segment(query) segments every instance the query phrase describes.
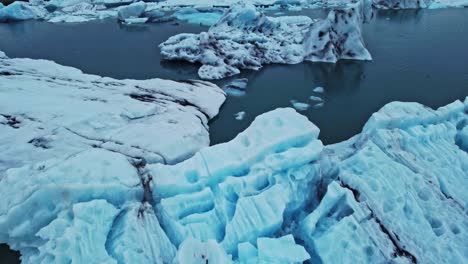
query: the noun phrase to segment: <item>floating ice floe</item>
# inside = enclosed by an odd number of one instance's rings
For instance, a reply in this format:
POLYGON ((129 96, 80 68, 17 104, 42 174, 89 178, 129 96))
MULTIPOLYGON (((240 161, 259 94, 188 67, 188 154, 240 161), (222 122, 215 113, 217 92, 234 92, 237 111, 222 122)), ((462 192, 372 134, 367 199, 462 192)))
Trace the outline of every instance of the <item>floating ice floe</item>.
POLYGON ((244 78, 240 79, 236 79, 232 81, 224 86, 223 85, 223 90, 229 95, 238 97, 239 96, 243 96, 246 94, 246 90, 248 82, 248 79, 244 78))
POLYGON ((331 11, 327 18, 314 23, 309 17, 301 16, 269 17, 258 11, 251 5, 242 5, 233 7, 226 12, 221 19, 206 32, 198 34, 180 34, 172 37, 160 45, 161 53, 165 59, 174 60, 186 60, 190 62, 200 62, 202 66, 198 72, 199 76, 204 79, 219 79, 240 73, 240 69, 252 69, 257 70, 265 64, 275 63, 292 64, 299 63, 305 60, 316 61, 335 62, 339 59, 348 59, 371 60, 371 55, 364 46, 361 34, 361 12, 358 5, 345 9, 339 9, 331 11))
POLYGON ((321 97, 315 96, 311 96, 310 95, 309 100, 316 102, 323 102, 323 99, 321 97))
POLYGON ((309 109, 310 108, 310 104, 302 102, 298 102, 297 100, 291 100, 290 102, 294 108, 298 111, 305 111, 309 109))
POLYGON ((317 109, 318 108, 322 108, 324 106, 324 102, 319 102, 321 103, 318 103, 314 105, 313 104, 313 108, 317 109))
POLYGON ((319 86, 319 87, 314 88, 313 91, 314 92, 319 93, 323 93, 324 92, 324 88, 319 86))
POLYGON ((246 113, 245 111, 241 111, 237 113, 234 115, 234 116, 236 120, 240 121, 244 119, 246 114, 246 113))

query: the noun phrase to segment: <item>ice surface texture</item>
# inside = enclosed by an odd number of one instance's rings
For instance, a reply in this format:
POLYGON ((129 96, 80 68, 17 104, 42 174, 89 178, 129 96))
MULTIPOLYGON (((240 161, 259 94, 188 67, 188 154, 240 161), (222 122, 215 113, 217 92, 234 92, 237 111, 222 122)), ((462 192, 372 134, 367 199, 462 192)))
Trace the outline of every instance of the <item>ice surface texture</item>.
POLYGON ((228 9, 221 19, 206 32, 198 34, 180 34, 172 37, 160 45, 161 53, 165 59, 174 60, 184 60, 201 63, 202 67, 198 71, 199 76, 204 79, 219 79, 240 73, 240 69, 251 69, 258 70, 262 65, 272 63, 295 64, 305 60, 316 61, 335 62, 340 59, 371 60, 371 56, 364 45, 361 33, 361 9, 359 4, 349 8, 332 10, 327 18, 314 23, 309 17, 301 16, 269 17, 260 12, 252 5, 239 5, 228 9))
POLYGON ((309 258, 314 263, 462 263, 467 262, 466 243, 468 239, 466 209, 468 198, 462 187, 468 183, 468 155, 466 150, 468 119, 468 98, 464 103, 457 101, 436 111, 415 103, 390 103, 372 116, 360 134, 345 142, 324 148, 315 140, 300 144, 298 138, 292 140, 291 135, 301 136, 296 130, 315 137, 316 129, 307 128, 307 121, 298 127, 302 120, 294 117, 291 110, 279 109, 257 118, 248 129, 231 142, 202 150, 192 158, 174 166, 154 165, 149 168, 153 175, 159 175, 154 181, 154 199, 159 202, 158 208, 161 213, 162 224, 172 242, 179 247, 178 257, 189 263, 201 263, 204 259, 251 263, 297 263, 309 258), (282 255, 278 248, 288 248, 280 242, 283 234, 293 234, 288 251, 302 253, 282 255), (280 133, 281 125, 290 128, 286 134, 280 133), (254 132, 265 127, 271 134, 254 132), (278 124, 275 119, 290 116, 278 124))
POLYGON ((84 74, 77 69, 61 66, 49 61, 24 59, 10 59, 0 52, 0 173, 0 242, 9 244, 14 248, 20 250, 26 263, 36 263, 43 259, 47 262, 55 256, 58 263, 67 262, 63 254, 81 264, 86 256, 70 256, 70 250, 76 254, 81 244, 71 244, 73 230, 94 233, 89 242, 83 241, 95 257, 102 248, 95 243, 108 242, 108 247, 117 249, 115 255, 110 249, 107 253, 126 259, 134 259, 130 243, 137 248, 133 251, 140 252, 139 244, 132 244, 130 240, 142 241, 140 237, 144 230, 155 245, 144 243, 145 254, 153 258, 158 257, 168 259, 174 257, 165 246, 163 251, 158 245, 173 245, 163 242, 158 222, 153 211, 139 204, 149 201, 146 186, 151 177, 144 169, 147 163, 176 163, 191 156, 201 148, 209 145, 208 120, 216 115, 225 98, 224 92, 215 85, 201 81, 176 82, 157 79, 139 81, 133 80, 119 80, 84 74), (88 219, 87 210, 74 205, 104 199, 108 205, 100 211, 102 222, 95 221, 97 226, 83 227, 81 219, 88 219), (111 226, 123 226, 122 230, 112 232, 113 236, 126 239, 111 244, 106 238, 111 226), (127 232, 141 231, 137 238, 127 232), (138 204, 127 209, 129 202, 138 204), (96 232, 103 232, 104 239, 96 232), (60 229, 56 235, 51 231, 60 229), (125 247, 128 252, 119 249, 125 247), (61 248, 53 249, 54 245, 61 248))
POLYGON ((467 125, 468 98, 464 104, 458 101, 435 111, 415 103, 390 103, 372 116, 365 126, 362 133, 347 142, 329 147, 325 150, 333 161, 329 167, 323 166, 332 181, 318 207, 303 220, 296 234, 303 239, 311 255, 325 263, 386 263, 393 261, 400 263, 465 263, 468 257, 466 247, 468 224, 466 212, 468 197, 460 186, 466 186, 468 179, 468 153, 460 147, 466 141, 461 139, 467 125))
POLYGON ((21 21, 23 20, 36 19, 41 17, 48 12, 42 7, 23 2, 15 2, 7 6, 0 5, 0 23, 3 22, 21 21))
POLYGON ((467 263, 468 221, 467 217, 468 195, 464 188, 468 183, 468 98, 434 110, 415 103, 392 102, 371 116, 360 134, 342 143, 324 147, 318 138, 319 129, 291 108, 277 109, 257 117, 247 129, 230 142, 209 147, 206 122, 216 114, 226 95, 216 86, 200 81, 181 83, 155 79, 146 81, 118 80, 83 74, 78 70, 39 60, 10 59, 0 52, 0 197, 0 241, 21 252, 23 263, 300 263, 305 260, 315 263, 467 263))
POLYGON ((203 149, 190 159, 173 166, 155 164, 149 167, 150 174, 159 175, 152 180, 154 200, 159 201, 158 210, 161 214, 163 226, 174 244, 179 245, 188 236, 204 241, 211 239, 218 241, 229 254, 236 255, 238 244, 244 242, 254 243, 258 237, 276 235, 281 229, 282 225, 304 208, 312 193, 310 185, 316 180, 317 168, 312 164, 318 157, 322 149, 322 144, 317 138, 319 130, 303 116, 290 109, 278 109, 262 116, 257 117, 250 127, 230 142, 203 149))

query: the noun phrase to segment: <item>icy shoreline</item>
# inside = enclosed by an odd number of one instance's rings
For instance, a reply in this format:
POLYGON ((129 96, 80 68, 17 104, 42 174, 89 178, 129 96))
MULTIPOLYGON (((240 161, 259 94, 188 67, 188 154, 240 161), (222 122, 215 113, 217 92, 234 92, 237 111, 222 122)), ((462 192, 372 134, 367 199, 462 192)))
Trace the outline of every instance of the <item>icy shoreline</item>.
POLYGON ((23 263, 53 262, 146 263, 236 262, 245 263, 257 261, 295 263, 308 259, 325 263, 376 263, 392 261, 403 263, 451 261, 461 263, 467 260, 465 247, 468 237, 465 215, 468 198, 461 187, 468 185, 468 99, 433 110, 416 103, 389 103, 371 117, 360 134, 342 143, 325 146, 318 140, 319 128, 290 108, 274 110, 257 117, 250 127, 230 142, 208 147, 207 120, 216 116, 226 96, 219 88, 207 82, 197 81, 183 83, 156 79, 144 81, 120 80, 84 74, 78 70, 42 60, 10 59, 0 52, 0 145, 0 193, 5 202, 0 205, 0 241, 21 252, 23 263))

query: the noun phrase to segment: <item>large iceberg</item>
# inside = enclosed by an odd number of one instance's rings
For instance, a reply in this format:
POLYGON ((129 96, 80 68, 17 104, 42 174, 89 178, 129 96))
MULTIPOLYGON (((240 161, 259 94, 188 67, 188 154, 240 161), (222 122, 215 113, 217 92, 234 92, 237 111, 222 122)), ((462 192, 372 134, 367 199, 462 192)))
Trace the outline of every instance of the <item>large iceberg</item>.
POLYGON ((193 63, 197 62, 203 64, 198 72, 199 76, 204 79, 219 79, 240 73, 240 69, 251 69, 258 70, 262 65, 272 63, 295 64, 304 61, 314 61, 335 62, 340 59, 371 60, 371 55, 365 47, 361 32, 362 13, 360 5, 331 11, 326 19, 315 22, 307 16, 269 17, 259 11, 252 5, 241 5, 233 7, 226 11, 222 18, 206 32, 198 34, 180 34, 172 37, 160 45, 161 53, 165 59, 174 60, 185 60, 193 63))
POLYGON ((191 81, 177 82, 158 79, 146 80, 120 80, 85 74, 76 69, 62 66, 49 61, 25 59, 11 59, 0 52, 0 170, 0 194, 3 201, 0 205, 0 243, 7 243, 13 248, 21 251, 23 263, 49 262, 53 258, 59 263, 68 263, 68 259, 94 263, 100 255, 98 263, 114 263, 117 257, 125 259, 172 259, 175 254, 175 249, 170 242, 165 243, 155 213, 146 205, 151 201, 147 185, 152 176, 145 171, 145 164, 158 163, 176 163, 191 156, 201 148, 209 145, 208 120, 216 115, 225 98, 224 92, 215 85, 201 81, 191 81), (76 232, 88 232, 94 235, 78 242, 76 232), (116 238, 123 238, 113 242, 107 241, 109 232, 116 238), (144 244, 141 236, 146 234, 149 242, 144 244), (159 245, 168 245, 163 251, 159 245), (146 251, 140 255, 141 248, 146 251))
POLYGON ((390 103, 372 116, 365 126, 361 134, 346 142, 326 147, 324 151, 332 162, 323 168, 330 177, 331 181, 319 206, 304 219, 296 233, 302 239, 312 255, 323 263, 381 263, 385 262, 406 263, 465 263, 468 258, 466 248, 468 236, 468 231, 466 210, 468 197, 460 186, 466 186, 468 179, 468 155, 463 146, 464 142, 463 135, 468 123, 468 97, 464 104, 458 101, 435 111, 416 103, 390 103))
POLYGON ((45 16, 47 12, 42 6, 33 5, 25 2, 15 2, 7 6, 0 5, 0 22, 22 21, 24 20, 37 19, 41 18, 45 16))
POLYGON ((290 108, 277 109, 257 117, 247 129, 230 142, 208 147, 207 121, 216 115, 226 96, 218 87, 203 81, 174 82, 156 79, 143 81, 119 80, 84 74, 78 70, 42 60, 10 59, 0 52, 0 194, 0 241, 21 252, 23 263, 300 263, 304 261, 315 263, 467 263, 468 220, 467 215, 468 195, 464 188, 468 183, 468 98, 434 110, 416 103, 395 102, 388 104, 370 118, 361 133, 342 143, 325 146, 318 139, 319 129, 306 118, 290 108))

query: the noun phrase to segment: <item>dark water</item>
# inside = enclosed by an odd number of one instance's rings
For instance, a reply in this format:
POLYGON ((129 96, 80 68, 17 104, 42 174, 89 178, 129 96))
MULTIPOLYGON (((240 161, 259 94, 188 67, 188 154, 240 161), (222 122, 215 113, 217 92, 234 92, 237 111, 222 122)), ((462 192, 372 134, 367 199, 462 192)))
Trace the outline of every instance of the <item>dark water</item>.
POLYGON ((11 264, 20 263, 19 260, 20 256, 18 252, 12 251, 10 250, 8 246, 4 244, 0 244, 0 264, 11 264))
MULTIPOLYGON (((468 9, 379 11, 375 19, 363 27, 364 38, 374 60, 370 62, 350 61, 341 61, 336 64, 314 63, 304 63, 296 65, 270 65, 257 72, 247 70, 235 78, 245 77, 250 80, 246 97, 229 97, 218 116, 211 124, 211 135, 212 143, 228 141, 248 126, 255 116, 278 107, 288 107, 291 99, 307 102, 314 87, 321 86, 325 88, 324 99, 326 104, 320 109, 311 108, 303 113, 321 129, 321 139, 327 144, 342 141, 358 133, 371 114, 387 103, 393 101, 416 101, 432 107, 438 107, 468 95, 468 9), (244 121, 236 121, 233 115, 240 111, 247 111, 244 121)), ((172 35, 184 32, 199 32, 207 29, 200 26, 184 24, 177 26, 170 23, 139 26, 122 26, 113 21, 103 21, 80 24, 50 24, 42 22, 31 21, 17 24, 0 24, 0 49, 12 57, 24 57, 53 60, 59 63, 79 68, 85 72, 118 78, 146 79, 156 77, 174 79, 196 78, 197 66, 186 63, 162 61, 157 45, 172 35)), ((18 255, 8 250, 6 246, 0 244, 0 263, 17 263, 18 255)), ((317 17, 325 17, 327 12, 306 10, 300 13, 317 17)), ((220 85, 227 81, 219 81, 220 85)))

